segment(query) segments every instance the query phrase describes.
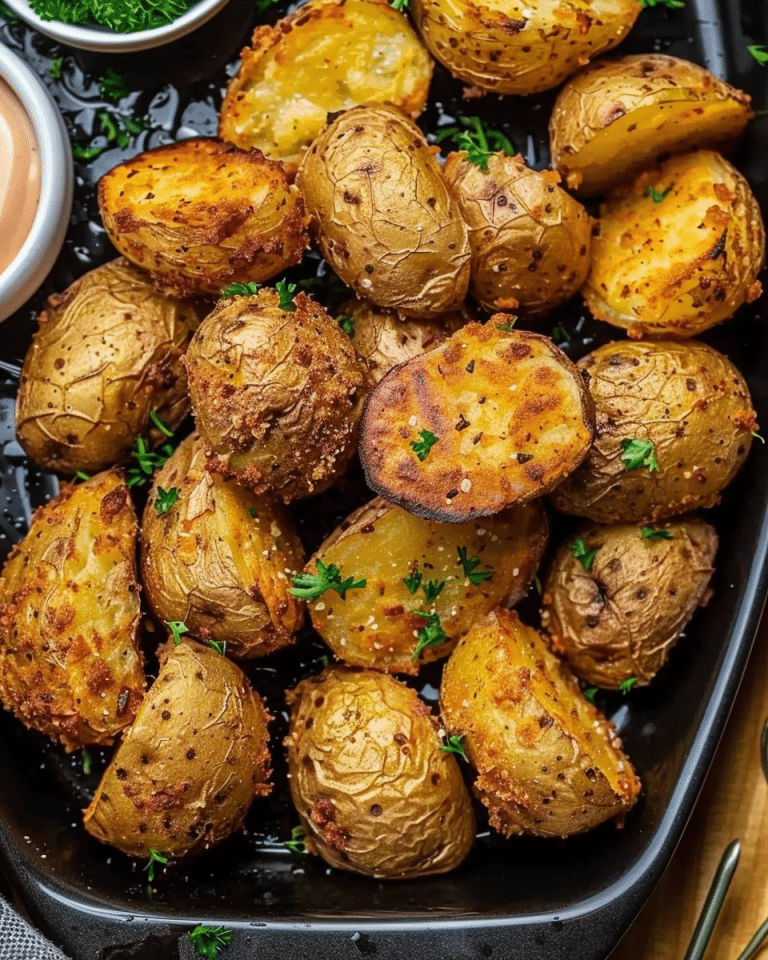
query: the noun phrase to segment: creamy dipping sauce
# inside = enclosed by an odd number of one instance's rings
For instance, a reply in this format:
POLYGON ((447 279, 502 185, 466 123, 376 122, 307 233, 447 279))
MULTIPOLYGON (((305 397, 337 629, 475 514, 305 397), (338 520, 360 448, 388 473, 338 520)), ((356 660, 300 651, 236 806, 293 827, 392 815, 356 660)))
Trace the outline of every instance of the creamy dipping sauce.
POLYGON ((39 150, 35 134, 28 115, 14 93, 5 81, 0 78, 0 274, 8 267, 21 249, 31 230, 40 198, 40 165, 39 150))

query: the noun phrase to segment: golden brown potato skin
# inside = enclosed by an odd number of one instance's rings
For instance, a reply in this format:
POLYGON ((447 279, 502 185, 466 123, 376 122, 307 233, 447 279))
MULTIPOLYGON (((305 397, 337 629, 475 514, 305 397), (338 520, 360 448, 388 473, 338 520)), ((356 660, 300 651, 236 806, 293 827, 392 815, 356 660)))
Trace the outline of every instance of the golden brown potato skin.
POLYGON ((148 601, 160 620, 183 622, 196 638, 227 643, 226 653, 239 658, 264 656, 292 643, 304 619, 304 606, 288 593, 292 576, 303 567, 303 550, 287 512, 280 504, 255 495, 207 470, 205 449, 197 434, 186 439, 157 474, 144 513, 141 538, 141 570, 148 601), (158 488, 179 490, 179 497, 170 510, 158 516, 156 502, 158 488))
POLYGON ((257 149, 246 152, 213 138, 193 138, 149 150, 110 170, 98 183, 98 200, 105 228, 117 251, 150 274, 157 288, 181 297, 193 295, 217 295, 230 283, 263 282, 300 260, 308 243, 306 210, 300 195, 288 182, 282 165, 265 158, 257 149))
POLYGON ((592 441, 594 414, 588 392, 574 364, 546 337, 526 331, 501 329, 513 318, 499 313, 485 325, 467 324, 440 347, 394 369, 371 391, 363 417, 360 452, 368 484, 373 490, 420 516, 452 523, 495 513, 514 503, 523 503, 545 494, 578 466, 585 457, 592 441), (412 446, 426 433, 437 438, 422 460, 412 446))
POLYGON ((408 317, 430 318, 461 307, 469 285, 470 251, 466 226, 422 132, 405 114, 391 106, 373 105, 353 108, 331 121, 305 155, 295 180, 317 224, 317 246, 341 279, 361 297, 408 317))
POLYGON ((254 797, 270 793, 270 759, 267 724, 270 718, 258 694, 254 692, 240 668, 211 648, 184 639, 178 646, 167 644, 161 670, 140 708, 133 726, 126 732, 83 818, 88 833, 134 857, 149 857, 151 849, 167 857, 180 858, 209 848, 241 827, 254 797))
POLYGON ((399 364, 439 346, 454 332, 467 322, 468 317, 456 312, 443 315, 433 320, 401 319, 394 311, 380 308, 364 300, 347 301, 341 308, 342 314, 350 317, 353 325, 352 341, 358 355, 365 360, 373 382, 378 383, 388 371, 399 364))
POLYGON ((698 606, 706 603, 718 540, 714 528, 698 518, 663 523, 658 529, 666 531, 674 539, 644 538, 640 525, 592 526, 577 533, 589 551, 598 550, 588 572, 573 553, 574 536, 560 548, 552 563, 543 592, 542 626, 549 633, 554 650, 564 656, 575 675, 601 688, 618 689, 622 683, 633 676, 641 687, 648 684, 666 661, 673 646, 698 606))
POLYGON ((337 657, 348 663, 396 673, 416 674, 423 663, 447 656, 460 636, 467 632, 474 622, 499 604, 514 605, 525 596, 543 555, 548 535, 547 517, 540 502, 510 508, 495 516, 457 524, 444 524, 420 518, 378 497, 349 516, 320 547, 307 568, 314 573, 318 557, 325 564, 336 564, 343 579, 354 574, 355 580, 366 579, 366 587, 348 591, 344 601, 331 590, 310 605, 313 624, 337 657), (436 612, 448 641, 438 646, 427 646, 417 660, 413 659, 417 643, 416 635, 426 622, 412 611, 436 612), (492 575, 474 585, 465 574, 458 557, 459 546, 465 548, 467 557, 481 559, 476 571, 492 571, 492 575), (424 590, 429 580, 445 584, 434 602, 428 602, 424 590), (421 573, 421 585, 411 592, 402 580, 421 573))
POLYGON ((489 158, 487 171, 468 161, 464 152, 448 155, 443 172, 459 204, 462 216, 468 227, 472 252, 470 293, 488 311, 520 309, 525 314, 543 314, 567 300, 580 289, 589 271, 592 222, 584 207, 557 185, 559 177, 551 171, 540 172, 529 168, 521 157, 496 153, 489 158))
POLYGON ((499 609, 483 619, 462 639, 446 665, 440 691, 441 715, 450 734, 463 735, 466 754, 478 773, 474 789, 489 810, 490 825, 507 837, 518 834, 561 837, 584 832, 612 819, 620 824, 639 796, 640 784, 611 723, 582 695, 576 679, 548 648, 541 634, 520 622, 517 613, 499 609))
POLYGON ((550 120, 550 141, 553 166, 560 172, 570 188, 588 196, 599 194, 627 182, 644 169, 653 166, 660 156, 716 146, 727 152, 740 137, 753 116, 748 95, 730 86, 699 65, 674 57, 652 53, 599 60, 586 66, 571 77, 558 95, 550 120))
POLYGON ((140 614, 135 558, 137 519, 129 494, 119 471, 106 471, 78 486, 64 485, 60 494, 35 512, 27 536, 11 550, 0 577, 0 699, 26 726, 41 731, 71 751, 90 744, 110 745, 121 730, 131 724, 144 694, 146 684, 137 636, 140 614))
POLYGON ((745 179, 722 156, 709 150, 670 158, 657 169, 643 172, 631 185, 616 192, 601 206, 599 228, 593 241, 592 266, 582 293, 594 317, 626 329, 630 337, 657 336, 692 337, 730 317, 744 303, 757 299, 762 289, 757 277, 765 258, 765 232, 758 203, 745 179), (659 203, 647 194, 650 189, 664 195, 659 203))
POLYGON ((433 715, 413 690, 391 677, 375 672, 333 668, 304 681, 287 696, 292 708, 290 730, 286 741, 292 798, 304 828, 308 851, 319 854, 330 866, 378 878, 403 879, 444 873, 457 867, 469 852, 475 837, 475 821, 470 798, 455 758, 443 750, 433 715))
POLYGON ((426 103, 432 71, 432 60, 402 13, 395 11, 386 0, 311 0, 273 26, 261 25, 253 33, 252 46, 241 51, 241 66, 228 88, 220 113, 219 136, 244 149, 256 147, 271 159, 282 160, 289 176, 294 176, 304 152, 325 126, 327 115, 372 102, 392 104, 416 119, 426 103))
POLYGON ((263 289, 254 297, 238 297, 222 301, 200 326, 185 358, 196 424, 210 454, 209 469, 237 482, 260 494, 269 492, 287 502, 325 490, 341 475, 354 454, 363 401, 370 381, 348 338, 321 306, 302 293, 295 297, 295 313, 282 310, 275 290, 263 289))
POLYGON ((588 375, 589 391, 596 407, 596 439, 583 464, 550 495, 556 509, 601 523, 633 523, 643 520, 656 520, 697 509, 714 506, 747 457, 757 425, 748 387, 733 363, 710 347, 695 341, 621 341, 602 346, 579 361, 579 367, 588 375), (653 442, 659 470, 651 472, 643 466, 627 471, 620 441, 633 439, 653 442))
POLYGON ((126 260, 119 259, 88 272, 61 294, 50 296, 24 363, 17 400, 17 438, 28 454, 43 467, 63 473, 95 472, 125 460, 141 434, 155 444, 165 439, 149 418, 153 409, 168 428, 174 431, 190 411, 186 375, 181 360, 193 333, 207 310, 189 301, 174 300, 157 293, 145 275, 126 260))
POLYGON ((555 87, 589 60, 614 47, 629 33, 642 7, 637 0, 482 0, 414 0, 412 8, 417 27, 431 53, 455 76, 473 87, 501 94, 528 95, 555 87))

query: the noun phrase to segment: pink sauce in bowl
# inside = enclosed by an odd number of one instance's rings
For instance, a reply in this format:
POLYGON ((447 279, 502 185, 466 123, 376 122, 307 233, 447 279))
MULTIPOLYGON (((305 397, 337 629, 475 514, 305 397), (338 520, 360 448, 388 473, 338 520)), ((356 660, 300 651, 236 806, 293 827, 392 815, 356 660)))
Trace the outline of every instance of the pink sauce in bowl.
POLYGON ((32 228, 39 204, 41 187, 41 168, 38 143, 28 114, 8 84, 0 78, 0 274, 12 263, 24 244, 32 228))

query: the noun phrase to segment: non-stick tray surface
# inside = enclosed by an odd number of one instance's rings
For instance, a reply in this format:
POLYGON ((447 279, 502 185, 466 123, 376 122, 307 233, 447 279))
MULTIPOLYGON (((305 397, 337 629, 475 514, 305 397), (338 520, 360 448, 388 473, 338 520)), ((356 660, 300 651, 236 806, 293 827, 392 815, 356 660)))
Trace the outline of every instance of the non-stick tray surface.
MULTIPOLYGON (((226 959, 261 958, 333 960, 370 955, 385 960, 450 960, 497 957, 509 960, 603 960, 627 928, 665 867, 688 819, 733 701, 761 612, 767 581, 768 521, 768 449, 757 444, 721 507, 711 513, 721 538, 713 600, 695 618, 653 687, 623 696, 600 694, 597 702, 613 717, 644 783, 644 797, 622 831, 609 827, 567 841, 524 839, 505 841, 481 825, 477 847, 460 871, 419 882, 383 883, 330 870, 319 859, 294 857, 282 846, 295 822, 278 756, 276 794, 255 803, 246 830, 199 859, 160 872, 149 895, 142 866, 88 838, 79 821, 108 755, 97 752, 92 775, 83 775, 79 756, 67 757, 6 715, 0 716, 0 848, 13 892, 35 922, 76 960, 192 957, 184 932, 199 922, 223 924, 236 931, 226 959)), ((112 112, 149 118, 153 127, 135 136, 127 150, 108 149, 89 164, 77 164, 75 209, 65 248, 44 290, 1 330, 0 352, 0 473, 3 514, 0 518, 0 557, 25 533, 31 510, 57 492, 58 480, 33 468, 14 439, 14 403, 19 369, 43 298, 114 255, 98 217, 93 187, 102 172, 142 149, 196 134, 214 135, 221 94, 255 23, 276 19, 290 8, 283 3, 260 15, 251 0, 235 0, 190 38, 145 54, 107 58, 61 48, 20 24, 0 25, 0 37, 44 77, 63 113, 74 143, 100 145, 97 112, 107 105, 99 96, 97 78, 111 68, 130 76, 132 91, 112 112), (62 56, 61 79, 52 79, 48 68, 62 56)), ((697 61, 752 94, 756 110, 765 108, 768 73, 754 62, 746 46, 768 40, 768 6, 764 0, 688 0, 685 10, 647 9, 618 53, 661 51, 697 61)), ((554 94, 462 101, 462 87, 438 66, 422 126, 431 133, 460 114, 476 113, 507 132, 520 153, 536 168, 549 165, 546 128, 554 94)), ((760 420, 768 428, 768 297, 702 338, 730 356, 749 381, 760 420)), ((276 756, 285 727, 283 689, 319 669, 323 646, 308 633, 297 648, 246 668, 278 719, 272 740, 276 756)), ((344 488, 301 507, 300 530, 309 548, 368 495, 354 472, 344 488)), ((574 358, 621 333, 589 320, 576 299, 535 327, 545 333, 562 324, 573 338, 566 348, 574 358)), ((757 117, 735 157, 768 215, 768 118, 757 117)), ((433 667, 419 687, 434 702, 438 675, 433 667)), ((311 276, 324 267, 310 255, 296 276, 311 276)), ((521 609, 526 620, 537 623, 536 595, 521 609)))

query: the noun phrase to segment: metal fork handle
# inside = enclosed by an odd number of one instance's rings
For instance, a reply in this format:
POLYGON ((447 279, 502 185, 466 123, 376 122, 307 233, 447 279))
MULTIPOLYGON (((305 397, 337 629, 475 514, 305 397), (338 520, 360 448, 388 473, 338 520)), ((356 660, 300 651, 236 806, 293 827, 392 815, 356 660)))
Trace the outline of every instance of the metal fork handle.
POLYGON ((727 847, 721 859, 716 871, 705 902, 699 917, 687 951, 683 960, 702 960, 718 919, 731 882, 739 860, 741 846, 739 840, 734 840, 727 847))

